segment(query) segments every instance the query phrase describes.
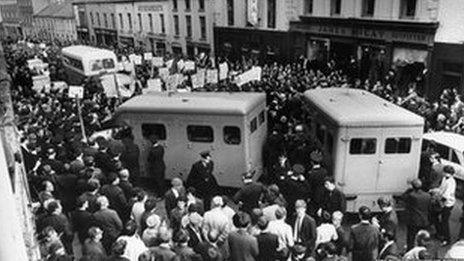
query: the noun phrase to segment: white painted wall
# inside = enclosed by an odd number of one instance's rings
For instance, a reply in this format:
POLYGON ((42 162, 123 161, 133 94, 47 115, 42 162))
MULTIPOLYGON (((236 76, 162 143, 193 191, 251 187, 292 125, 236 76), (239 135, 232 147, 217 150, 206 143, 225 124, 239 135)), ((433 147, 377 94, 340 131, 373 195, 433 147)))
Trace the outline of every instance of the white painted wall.
POLYGON ((439 27, 435 36, 435 41, 445 43, 456 43, 460 44, 464 43, 464 0, 442 0, 439 4, 438 13, 439 27))

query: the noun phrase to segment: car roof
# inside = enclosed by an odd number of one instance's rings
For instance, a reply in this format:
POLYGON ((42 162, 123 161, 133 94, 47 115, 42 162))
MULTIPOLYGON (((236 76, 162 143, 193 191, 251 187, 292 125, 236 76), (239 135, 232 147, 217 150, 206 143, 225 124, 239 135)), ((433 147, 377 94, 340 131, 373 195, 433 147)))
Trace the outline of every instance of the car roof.
POLYGON ((109 58, 116 58, 116 55, 112 51, 104 49, 97 48, 89 46, 81 45, 73 45, 75 46, 71 46, 63 48, 62 51, 63 54, 68 55, 75 57, 80 57, 88 59, 109 58))
POLYGON ((462 135, 450 132, 446 132, 440 131, 442 132, 437 132, 425 133, 423 136, 424 139, 431 140, 449 147, 458 151, 463 152, 464 150, 464 136, 462 135))
POLYGON ((206 93, 202 92, 186 93, 176 93, 160 92, 158 93, 149 93, 134 97, 122 104, 116 111, 116 115, 127 113, 156 113, 179 114, 193 114, 216 115, 246 115, 260 105, 266 102, 265 93, 234 93, 222 92, 206 93))
POLYGON ((364 90, 344 88, 326 88, 322 89, 316 89, 305 91, 306 98, 323 113, 332 120, 339 126, 356 127, 381 127, 414 126, 423 126, 425 122, 423 118, 403 108, 383 99, 376 95, 364 90))

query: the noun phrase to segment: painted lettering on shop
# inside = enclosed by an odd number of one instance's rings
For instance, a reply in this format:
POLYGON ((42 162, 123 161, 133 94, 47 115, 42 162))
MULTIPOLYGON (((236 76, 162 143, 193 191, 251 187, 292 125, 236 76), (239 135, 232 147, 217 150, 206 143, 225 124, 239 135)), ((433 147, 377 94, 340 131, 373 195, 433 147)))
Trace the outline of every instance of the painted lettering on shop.
POLYGON ((163 6, 161 5, 148 5, 144 6, 139 6, 138 9, 139 12, 158 12, 163 11, 163 6))

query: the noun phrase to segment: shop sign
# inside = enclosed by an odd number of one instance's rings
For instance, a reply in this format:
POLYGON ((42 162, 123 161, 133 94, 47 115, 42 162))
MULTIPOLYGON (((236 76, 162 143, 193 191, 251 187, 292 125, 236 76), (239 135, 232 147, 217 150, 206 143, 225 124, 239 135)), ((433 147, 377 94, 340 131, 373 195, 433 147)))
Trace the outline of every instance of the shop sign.
POLYGON ((163 10, 163 6, 161 5, 140 5, 142 6, 138 6, 138 11, 141 12, 162 12, 163 10))

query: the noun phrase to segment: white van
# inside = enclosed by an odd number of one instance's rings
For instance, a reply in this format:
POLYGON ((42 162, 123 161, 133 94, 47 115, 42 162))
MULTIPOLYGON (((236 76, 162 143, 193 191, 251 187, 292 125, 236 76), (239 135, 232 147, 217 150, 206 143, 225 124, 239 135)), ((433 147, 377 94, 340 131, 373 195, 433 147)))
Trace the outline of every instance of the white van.
POLYGON ((464 181, 464 136, 456 133, 446 132, 434 132, 430 133, 423 134, 423 149, 432 141, 436 144, 436 152, 440 154, 441 162, 445 165, 451 165, 455 170, 454 177, 459 180, 464 181))
POLYGON ((165 147, 166 179, 171 179, 178 176, 186 180, 192 165, 200 158, 199 153, 206 150, 210 150, 214 164, 214 174, 220 186, 229 187, 238 187, 242 185, 241 175, 248 171, 255 171, 257 179, 262 173, 262 149, 267 133, 267 122, 265 93, 197 93, 150 93, 135 97, 124 103, 117 109, 115 118, 118 123, 132 127, 133 134, 141 152, 140 157, 140 164, 142 175, 148 177, 146 161, 151 144, 147 138, 152 134, 156 134, 161 144, 165 147))
POLYGON ((337 184, 347 197, 347 210, 355 213, 362 204, 378 211, 376 201, 381 196, 393 196, 402 194, 408 187, 407 181, 418 176, 424 120, 419 116, 364 90, 342 88, 313 89, 304 93, 308 103, 310 114, 309 125, 312 133, 322 144, 337 184))

